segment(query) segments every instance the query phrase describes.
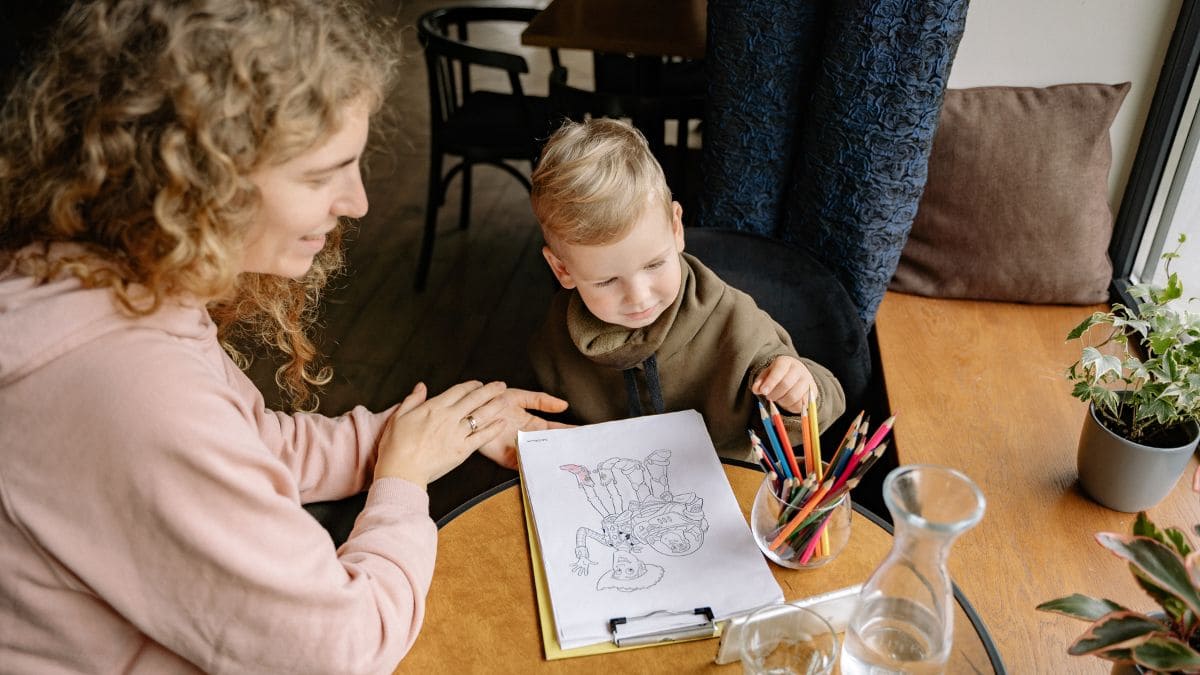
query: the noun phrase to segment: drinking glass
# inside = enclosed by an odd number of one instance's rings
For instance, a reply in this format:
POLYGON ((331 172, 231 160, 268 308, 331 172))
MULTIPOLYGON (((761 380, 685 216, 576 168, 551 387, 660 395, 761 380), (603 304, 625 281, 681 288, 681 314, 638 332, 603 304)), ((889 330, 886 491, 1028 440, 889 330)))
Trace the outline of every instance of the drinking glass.
POLYGON ((742 633, 741 658, 746 675, 788 675, 827 675, 831 673, 838 654, 839 644, 836 632, 826 619, 812 610, 789 604, 777 604, 758 609, 747 618, 742 633))

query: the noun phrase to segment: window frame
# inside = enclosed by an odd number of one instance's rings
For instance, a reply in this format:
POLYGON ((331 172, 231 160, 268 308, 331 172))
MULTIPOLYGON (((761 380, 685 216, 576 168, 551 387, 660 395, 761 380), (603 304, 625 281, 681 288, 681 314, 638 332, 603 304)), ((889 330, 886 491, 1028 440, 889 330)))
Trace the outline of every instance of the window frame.
POLYGON ((1109 255, 1113 265, 1113 277, 1110 286, 1110 300, 1134 308, 1138 304, 1129 293, 1130 279, 1137 261, 1138 250, 1146 230, 1180 124, 1185 122, 1183 115, 1200 60, 1200 3, 1185 1, 1182 5, 1166 54, 1117 217, 1109 247, 1109 255))

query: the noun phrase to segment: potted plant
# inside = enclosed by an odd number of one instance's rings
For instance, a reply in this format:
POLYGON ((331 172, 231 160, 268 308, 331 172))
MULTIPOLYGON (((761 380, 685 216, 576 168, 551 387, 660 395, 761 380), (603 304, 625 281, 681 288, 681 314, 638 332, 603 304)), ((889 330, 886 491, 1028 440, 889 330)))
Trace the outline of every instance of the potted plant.
POLYGON ((1099 503, 1119 511, 1135 512, 1154 506, 1176 484, 1200 438, 1200 314, 1168 305, 1183 298, 1183 284, 1170 266, 1187 237, 1180 235, 1176 250, 1163 255, 1167 277, 1166 285, 1140 284, 1130 287, 1130 293, 1137 301, 1136 310, 1115 302, 1110 312, 1096 312, 1075 327, 1066 339, 1082 341, 1094 328, 1105 326, 1109 331, 1099 344, 1083 346, 1081 356, 1066 372, 1073 385, 1072 395, 1090 404, 1077 448, 1079 476, 1083 489, 1099 503))
MULTIPOLYGON (((1143 511, 1138 513, 1131 537, 1106 532, 1095 535, 1099 543, 1127 561, 1136 582, 1160 607, 1161 611, 1150 614, 1135 612, 1112 601, 1076 594, 1045 602, 1037 606, 1038 610, 1062 614, 1089 622, 1091 626, 1067 649, 1071 655, 1092 655, 1120 664, 1133 665, 1156 672, 1200 673, 1200 564, 1200 553, 1195 554, 1186 534, 1176 528, 1158 529, 1143 511)), ((1194 529, 1200 535, 1200 525, 1194 529)))

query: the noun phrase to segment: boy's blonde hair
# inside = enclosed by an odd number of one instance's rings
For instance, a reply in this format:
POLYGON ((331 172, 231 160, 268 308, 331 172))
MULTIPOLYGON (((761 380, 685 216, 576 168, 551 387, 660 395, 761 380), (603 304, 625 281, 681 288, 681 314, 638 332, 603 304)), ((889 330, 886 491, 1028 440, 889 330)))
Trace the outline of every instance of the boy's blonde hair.
POLYGON ((619 240, 628 232, 637 218, 648 208, 661 207, 671 217, 671 196, 662 169, 652 154, 644 136, 628 123, 614 119, 600 118, 578 123, 568 121, 551 136, 531 177, 531 204, 548 244, 599 245, 619 240))

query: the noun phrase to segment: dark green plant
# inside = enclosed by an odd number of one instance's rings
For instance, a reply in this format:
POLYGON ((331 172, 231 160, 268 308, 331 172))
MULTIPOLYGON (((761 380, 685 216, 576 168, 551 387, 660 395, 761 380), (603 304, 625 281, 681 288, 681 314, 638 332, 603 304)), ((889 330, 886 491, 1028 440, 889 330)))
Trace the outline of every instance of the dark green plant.
POLYGON ((1083 347, 1081 358, 1068 368, 1067 377, 1073 384, 1072 395, 1094 406, 1098 415, 1111 431, 1133 442, 1162 447, 1181 445, 1190 440, 1184 431, 1200 421, 1200 315, 1174 309, 1167 304, 1183 297, 1183 287, 1177 273, 1171 271, 1171 264, 1187 237, 1181 234, 1175 251, 1163 254, 1167 276, 1166 285, 1140 284, 1130 287, 1129 292, 1137 301, 1136 311, 1118 303, 1113 304, 1111 312, 1095 312, 1067 335, 1068 340, 1081 339, 1094 326, 1107 325, 1111 332, 1099 345, 1083 347), (1101 349, 1111 343, 1119 344, 1121 355, 1107 354, 1101 349))
MULTIPOLYGON (((1196 647, 1200 632, 1200 553, 1195 553, 1185 533, 1175 528, 1159 529, 1140 511, 1130 536, 1104 532, 1096 535, 1097 542, 1127 562, 1136 582, 1161 608, 1162 616, 1153 616, 1133 611, 1110 600, 1093 598, 1078 593, 1039 604, 1036 609, 1087 621, 1091 626, 1067 649, 1071 655, 1089 655, 1124 664, 1136 664, 1156 672, 1200 673, 1200 652, 1196 647)), ((1200 525, 1193 529, 1200 536, 1200 525)))

